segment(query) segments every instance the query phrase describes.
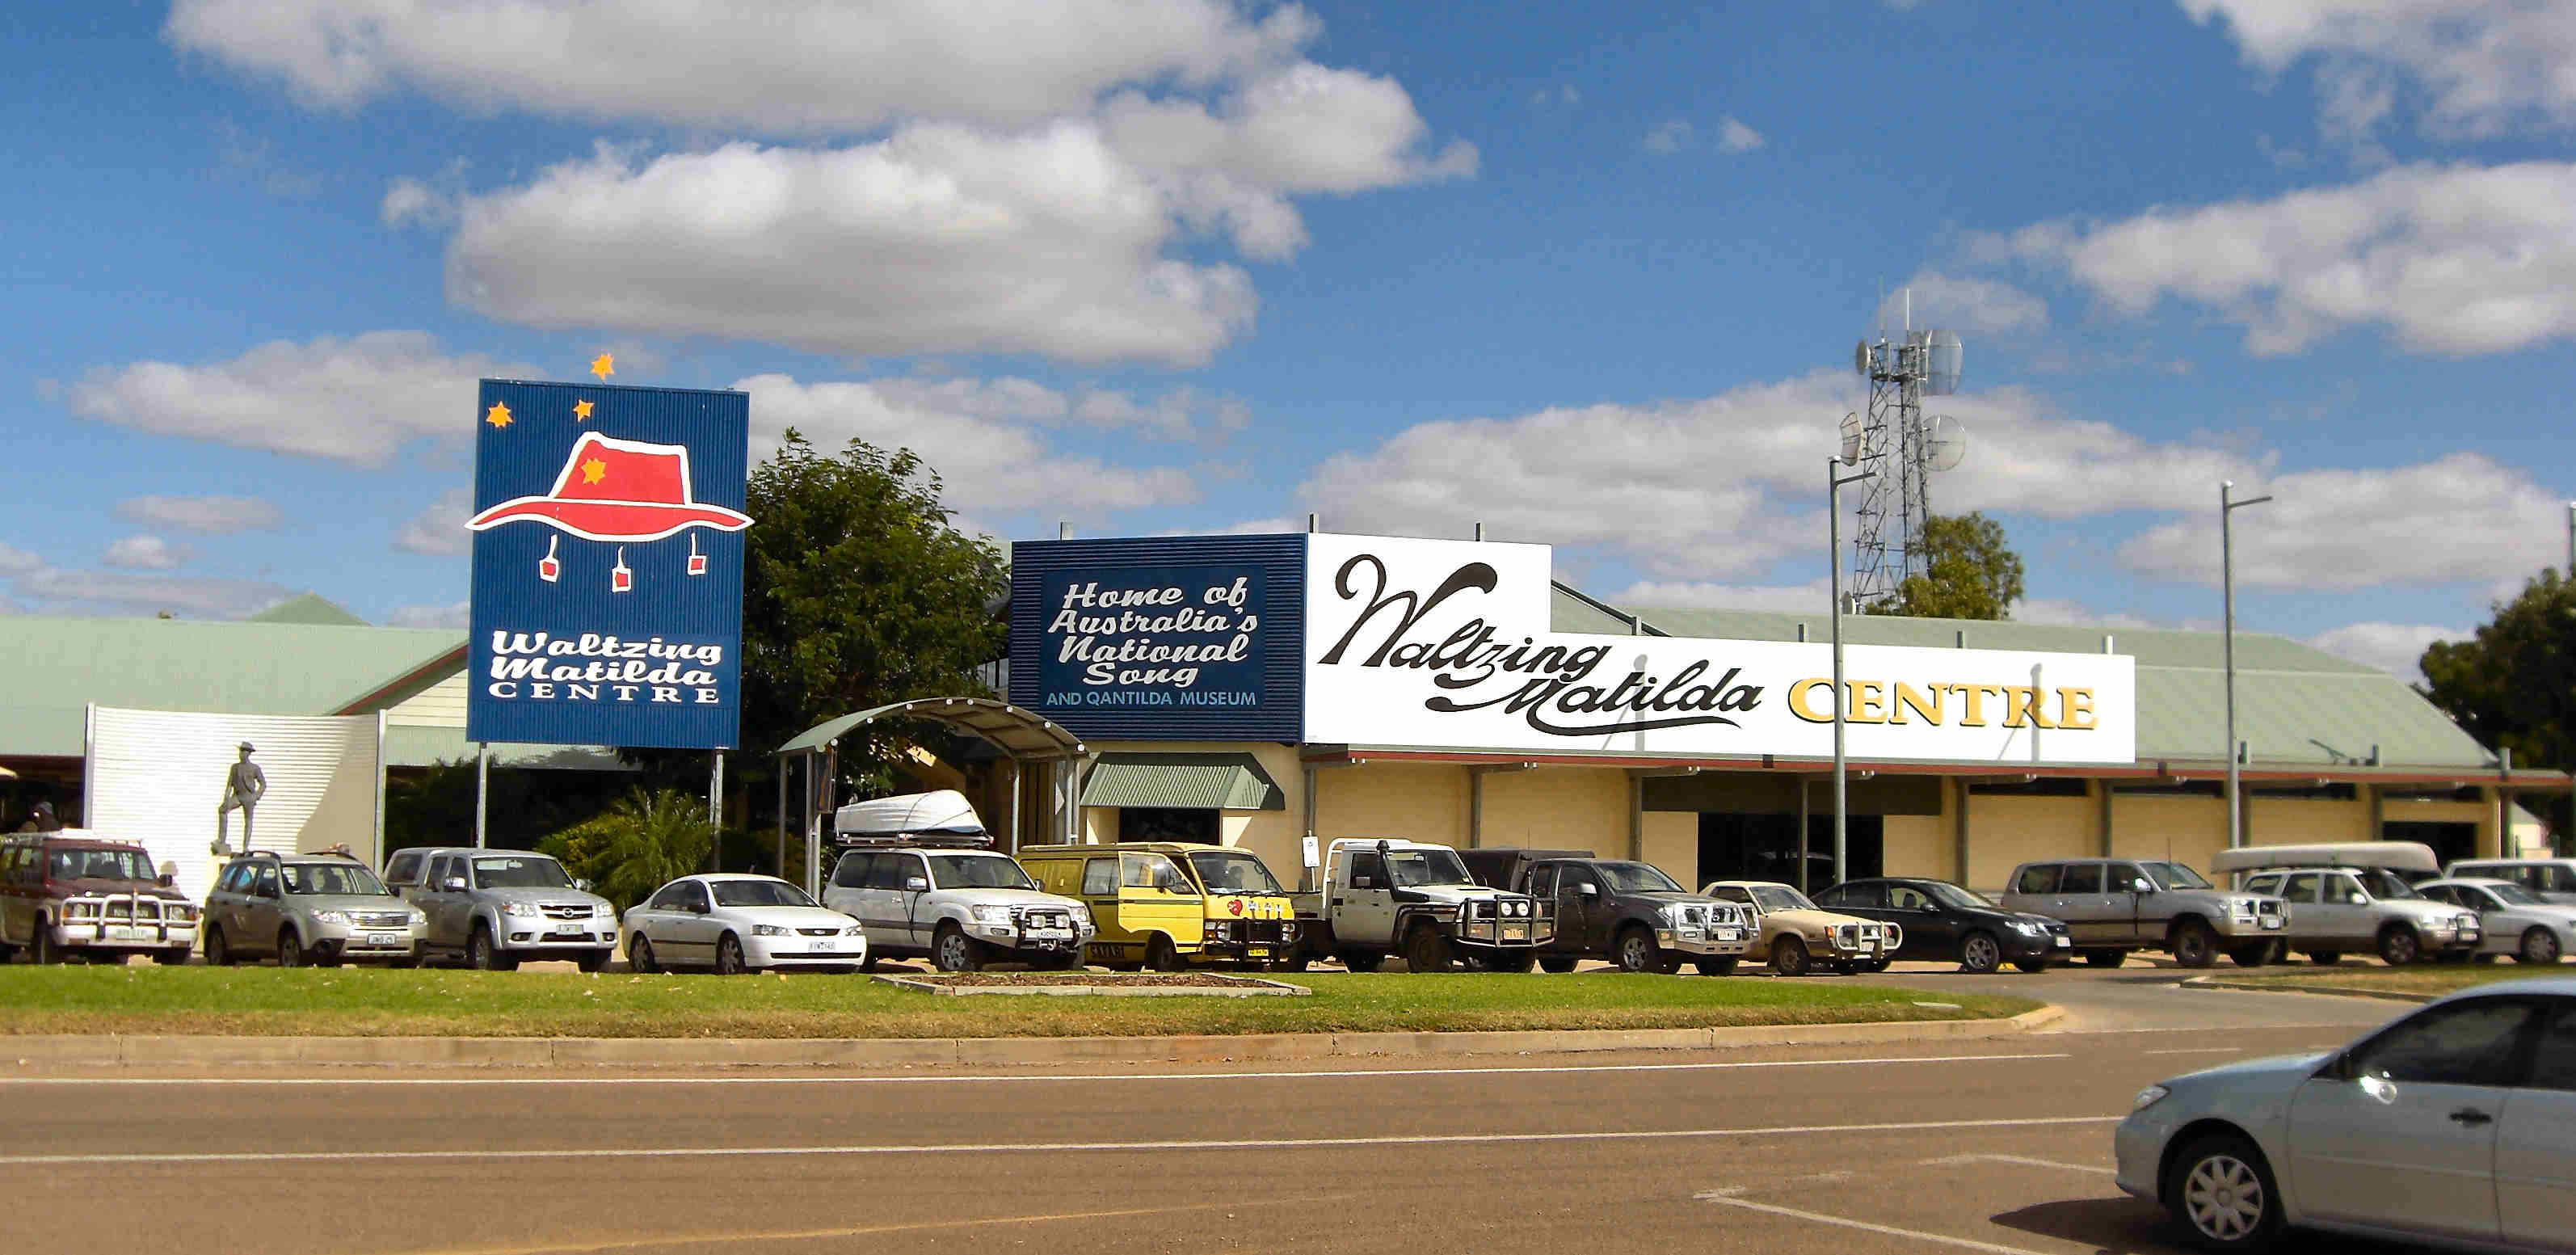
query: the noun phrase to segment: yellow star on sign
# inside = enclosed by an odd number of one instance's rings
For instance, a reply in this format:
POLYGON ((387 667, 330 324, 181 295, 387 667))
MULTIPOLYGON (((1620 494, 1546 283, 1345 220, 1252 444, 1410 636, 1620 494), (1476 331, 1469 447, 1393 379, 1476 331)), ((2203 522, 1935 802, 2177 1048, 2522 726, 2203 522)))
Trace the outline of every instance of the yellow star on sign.
POLYGON ((584 399, 580 399, 575 402, 573 409, 577 421, 587 421, 593 414, 594 402, 584 399))
POLYGON ((614 373, 614 360, 612 354, 603 352, 591 364, 591 373, 603 380, 614 373))
POLYGON ((607 468, 603 462, 594 458, 582 464, 583 484, 597 484, 604 479, 607 468))
POLYGON ((511 412, 504 403, 496 402, 486 414, 485 421, 497 428, 507 427, 512 421, 511 412))

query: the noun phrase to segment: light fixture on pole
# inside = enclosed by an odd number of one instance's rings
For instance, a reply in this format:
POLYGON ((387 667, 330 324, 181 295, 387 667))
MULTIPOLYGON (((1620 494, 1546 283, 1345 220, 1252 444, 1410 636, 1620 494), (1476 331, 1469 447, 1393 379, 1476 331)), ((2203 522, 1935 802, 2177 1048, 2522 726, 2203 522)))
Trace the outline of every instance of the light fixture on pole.
POLYGON ((2226 735, 2226 804, 2228 812, 2228 847, 2232 849, 2243 846, 2242 811, 2240 800, 2240 751, 2236 728, 2236 676, 2233 658, 2234 620, 2232 578, 2232 512, 2237 509, 2274 500, 2270 495, 2238 500, 2232 498, 2233 481, 2221 481, 2222 575, 2224 630, 2223 640, 2226 735))
MULTIPOLYGON (((1847 880, 1847 771, 1845 741, 1846 690, 1844 681, 1842 620, 1844 616, 1839 547, 1839 496, 1842 486, 1875 478, 1875 472, 1865 471, 1845 476, 1841 469, 1857 460, 1856 440, 1847 434, 1840 454, 1828 460, 1830 638, 1832 680, 1833 804, 1833 859, 1835 884, 1847 880)), ((1803 886, 1807 864, 1807 833, 1801 829, 1797 839, 1799 877, 1803 886)))

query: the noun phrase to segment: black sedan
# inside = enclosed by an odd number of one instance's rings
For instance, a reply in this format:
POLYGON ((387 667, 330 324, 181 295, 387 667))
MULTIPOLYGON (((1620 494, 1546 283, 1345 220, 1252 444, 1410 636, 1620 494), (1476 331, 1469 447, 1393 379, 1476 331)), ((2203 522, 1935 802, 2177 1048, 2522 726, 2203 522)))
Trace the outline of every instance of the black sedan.
POLYGON ((1902 925, 1902 946, 1892 958, 1904 960, 1957 960, 1966 971, 1988 974, 2008 962, 2023 971, 2036 973, 2071 956, 2066 925, 2050 917, 2007 911, 1978 893, 1947 882, 1914 878, 1876 878, 1848 882, 1813 895, 1816 903, 1827 910, 1902 925))

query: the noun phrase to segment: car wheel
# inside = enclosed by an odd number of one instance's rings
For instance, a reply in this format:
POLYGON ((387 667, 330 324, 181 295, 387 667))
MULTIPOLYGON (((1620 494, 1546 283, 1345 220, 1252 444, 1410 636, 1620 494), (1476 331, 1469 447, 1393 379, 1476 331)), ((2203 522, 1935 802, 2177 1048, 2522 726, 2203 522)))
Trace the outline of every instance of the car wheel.
POLYGON ((604 969, 613 956, 613 949, 599 949, 585 952, 576 957, 577 968, 584 973, 597 973, 604 969))
POLYGON ((663 971, 652 945, 646 936, 639 932, 630 939, 628 951, 630 968, 636 973, 653 974, 663 971))
POLYGON ((953 922, 942 922, 936 931, 932 946, 933 965, 939 970, 949 972, 976 972, 982 967, 982 957, 978 943, 953 922))
POLYGON ((50 965, 59 963, 63 960, 60 948, 52 936, 49 922, 41 916, 35 920, 29 947, 31 964, 50 965))
POLYGON ((2401 925, 2393 925, 2382 930, 2378 940, 2377 953, 2384 963, 2392 967, 2408 966, 2422 959, 2422 951, 2418 937, 2412 928, 2401 925))
POLYGON ((184 966, 190 961, 191 951, 189 947, 174 947, 154 952, 153 959, 156 964, 166 966, 184 966))
POLYGON ((471 969, 484 971, 501 970, 503 961, 497 943, 489 926, 479 922, 474 925, 469 938, 466 953, 466 965, 471 969))
POLYGON ((1784 936, 1771 947, 1770 965, 1775 974, 1786 977, 1806 976, 1811 966, 1809 951, 1801 938, 1792 936, 1784 936))
POLYGON ((1982 931, 1973 931, 1963 938, 1960 949, 1960 964, 1965 971, 1975 974, 1991 974, 2001 967, 2003 959, 2000 943, 1993 935, 1982 931))
POLYGON ((1539 969, 1549 973, 1560 974, 1572 973, 1576 968, 1580 960, 1574 956, 1545 955, 1538 958, 1539 969))
POLYGON ((2338 964, 2342 956, 2340 951, 2310 951, 2307 956, 2310 962, 2317 966, 2332 966, 2338 964))
POLYGON ((858 970, 865 973, 874 973, 879 969, 880 959, 876 953, 870 952, 862 959, 858 970))
POLYGON ((303 945, 295 930, 290 926, 281 930, 276 941, 276 956, 278 965, 282 968, 300 967, 305 965, 306 958, 303 945))
POLYGON ((204 938, 207 961, 210 966, 229 967, 236 964, 237 959, 223 930, 219 927, 211 927, 204 938))
POLYGON ((2015 960, 2013 965, 2021 972, 2033 974, 2044 973, 2050 964, 2044 959, 2015 960))
POLYGON ((1733 955, 1723 957, 1702 957, 1693 959, 1692 964, 1695 970, 1703 976, 1725 976, 1734 974, 1741 960, 1733 955))
POLYGON ((1644 973, 1662 970, 1662 955, 1652 933, 1643 927, 1633 925, 1621 932, 1614 948, 1614 958, 1621 971, 1632 973, 1644 973))
POLYGON ((2230 1133, 2204 1137, 2187 1146, 2174 1164, 2172 1186, 2165 1192, 2171 1209, 2192 1242, 2203 1249, 2224 1252, 2254 1252, 2269 1249, 2282 1227, 2283 1217, 2275 1182, 2259 1149, 2247 1139, 2230 1133))
POLYGON ((1374 973, 1380 970, 1387 956, 1383 952, 1354 950, 1342 952, 1338 957, 1348 971, 1356 973, 1374 973))
POLYGON ((726 976, 742 974, 749 970, 740 940, 737 935, 728 931, 719 938, 715 954, 715 974, 726 976))
POLYGON ((2093 950, 2082 953, 2087 966, 2109 969, 2119 968, 2125 963, 2126 952, 2117 950, 2093 950))
POLYGON ((1150 935, 1146 946, 1145 965, 1148 970, 1159 972, 1173 972, 1182 970, 1185 966, 1177 951, 1175 944, 1167 935, 1155 933, 1150 935))
POLYGON ((2204 969, 2214 965, 2216 958, 2216 938, 2207 925, 2197 920, 2186 920, 2176 926, 2171 938, 2170 947, 2179 966, 2189 969, 2204 969))
POLYGON ((2534 926, 2524 933, 2515 954, 2518 963, 2538 965, 2555 965, 2561 960, 2561 946, 2554 932, 2544 926, 2534 926))
POLYGON ((1455 957, 1454 948, 1448 938, 1430 924, 1417 925, 1406 937, 1405 958, 1409 970, 1416 972, 1444 972, 1451 969, 1455 957))
POLYGON ((337 968, 343 965, 343 957, 338 947, 327 943, 313 949, 310 956, 313 966, 325 968, 337 968))
POLYGON ((2247 968, 2261 967, 2273 961, 2274 942, 2266 941, 2261 943, 2233 947, 2228 952, 2229 957, 2236 966, 2247 968))

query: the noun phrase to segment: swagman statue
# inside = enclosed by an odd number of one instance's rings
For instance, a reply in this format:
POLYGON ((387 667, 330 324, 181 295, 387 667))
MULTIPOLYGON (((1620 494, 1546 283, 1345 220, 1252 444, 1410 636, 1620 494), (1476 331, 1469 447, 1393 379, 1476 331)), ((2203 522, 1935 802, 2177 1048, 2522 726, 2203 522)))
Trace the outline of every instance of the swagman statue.
POLYGON ((238 808, 243 814, 243 851, 250 850, 255 807, 268 789, 264 771, 251 759, 256 747, 246 741, 238 745, 238 761, 229 767, 223 799, 219 806, 217 836, 210 846, 210 852, 218 856, 228 855, 232 852, 226 841, 227 820, 230 812, 238 808))

